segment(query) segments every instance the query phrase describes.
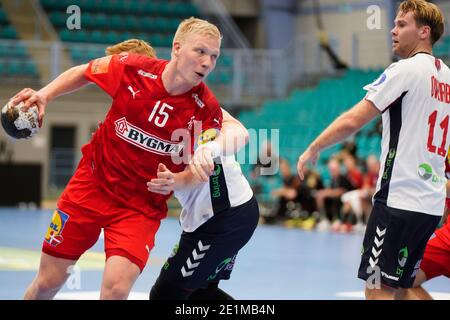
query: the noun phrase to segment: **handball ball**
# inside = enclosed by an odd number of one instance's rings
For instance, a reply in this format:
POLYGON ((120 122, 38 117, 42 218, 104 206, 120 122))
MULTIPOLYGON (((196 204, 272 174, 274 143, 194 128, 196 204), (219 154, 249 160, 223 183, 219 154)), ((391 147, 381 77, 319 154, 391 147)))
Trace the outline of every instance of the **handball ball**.
POLYGON ((39 131, 38 122, 38 109, 36 105, 34 105, 25 112, 21 110, 24 104, 23 102, 18 103, 17 105, 13 106, 8 102, 1 111, 1 122, 4 129, 8 135, 16 139, 28 139, 35 135, 39 131))

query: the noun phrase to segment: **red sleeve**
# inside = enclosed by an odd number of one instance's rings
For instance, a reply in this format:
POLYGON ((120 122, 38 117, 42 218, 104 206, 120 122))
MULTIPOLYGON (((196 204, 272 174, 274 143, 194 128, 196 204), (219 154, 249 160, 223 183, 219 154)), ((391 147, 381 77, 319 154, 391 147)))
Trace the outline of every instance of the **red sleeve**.
POLYGON ((118 90, 124 71, 126 65, 118 59, 122 56, 116 55, 112 55, 110 56, 103 57, 91 61, 85 73, 85 77, 87 80, 96 84, 108 94, 113 98, 118 90))

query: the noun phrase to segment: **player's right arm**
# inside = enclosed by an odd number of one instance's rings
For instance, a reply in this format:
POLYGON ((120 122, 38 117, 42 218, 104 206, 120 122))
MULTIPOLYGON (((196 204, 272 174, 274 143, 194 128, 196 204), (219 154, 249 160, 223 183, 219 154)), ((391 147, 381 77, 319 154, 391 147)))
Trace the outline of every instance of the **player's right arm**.
POLYGON ((370 100, 363 99, 349 110, 341 115, 328 126, 308 147, 299 157, 297 165, 298 174, 303 181, 304 177, 304 172, 306 164, 310 162, 314 165, 321 151, 337 143, 342 141, 353 134, 369 122, 380 114, 380 112, 370 100))
POLYGON ((222 127, 218 136, 212 141, 207 142, 196 150, 190 164, 190 168, 192 173, 196 179, 205 182, 209 180, 209 177, 214 169, 214 163, 213 158, 219 155, 231 155, 235 154, 247 144, 249 140, 249 135, 248 130, 244 127, 242 123, 237 120, 226 111, 222 109, 223 118, 222 127))
POLYGON ((43 117, 45 113, 45 109, 48 103, 57 97, 74 91, 89 83, 89 82, 84 76, 88 66, 88 64, 85 64, 73 67, 64 72, 44 87, 38 91, 28 88, 23 89, 12 98, 11 99, 11 103, 15 105, 24 100, 24 107, 28 108, 35 104, 37 105, 39 112, 39 124, 41 127, 43 117))
POLYGON ((158 166, 157 174, 157 178, 152 179, 151 181, 147 182, 147 187, 148 191, 156 193, 165 195, 169 195, 173 191, 190 188, 194 188, 202 182, 196 178, 188 167, 183 171, 175 173, 171 172, 164 164, 160 163, 158 166))

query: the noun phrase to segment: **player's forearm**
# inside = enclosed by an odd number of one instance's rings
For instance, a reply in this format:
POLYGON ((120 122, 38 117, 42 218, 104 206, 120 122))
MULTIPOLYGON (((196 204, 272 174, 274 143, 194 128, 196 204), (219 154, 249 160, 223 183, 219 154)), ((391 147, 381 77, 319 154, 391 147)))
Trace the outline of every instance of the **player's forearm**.
POLYGON ((221 155, 231 155, 235 154, 248 143, 249 138, 249 134, 247 129, 236 119, 229 114, 226 110, 222 109, 223 119, 222 128, 219 135, 215 140, 219 146, 221 151, 221 155))
POLYGON ((321 135, 313 141, 309 147, 310 151, 315 152, 319 152, 333 145, 342 141, 353 134, 370 121, 380 115, 380 112, 372 102, 363 98, 362 100, 349 110, 337 118, 329 127, 325 129, 321 135))
POLYGON ((329 147, 342 141, 356 132, 361 126, 357 124, 348 112, 343 114, 339 117, 332 123, 310 144, 309 148, 315 152, 319 152, 329 147))
POLYGON ((189 188, 193 188, 200 184, 202 182, 195 178, 195 177, 189 169, 190 168, 186 168, 184 171, 180 172, 174 174, 174 178, 175 182, 174 186, 174 190, 179 190, 189 188))
POLYGON ((215 140, 220 147, 221 153, 223 155, 231 155, 235 154, 247 144, 249 139, 249 134, 246 128, 242 125, 234 122, 232 123, 226 123, 224 122, 220 133, 215 140))
POLYGON ((90 82, 83 76, 89 64, 85 64, 73 67, 64 72, 39 91, 42 94, 47 98, 47 101, 51 101, 57 97, 74 91, 80 88, 89 83, 90 82))

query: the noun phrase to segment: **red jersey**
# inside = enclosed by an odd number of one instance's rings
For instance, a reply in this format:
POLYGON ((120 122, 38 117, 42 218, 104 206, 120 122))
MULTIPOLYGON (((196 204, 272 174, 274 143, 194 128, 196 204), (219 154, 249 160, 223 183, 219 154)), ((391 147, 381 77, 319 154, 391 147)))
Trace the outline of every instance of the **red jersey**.
POLYGON ((199 121, 203 131, 211 128, 220 129, 222 122, 222 113, 218 101, 203 82, 184 94, 172 96, 166 91, 162 82, 161 75, 168 61, 150 58, 140 55, 130 54, 126 55, 113 55, 91 61, 85 73, 86 79, 95 83, 113 98, 111 107, 103 123, 97 130, 91 141, 82 148, 83 156, 90 159, 96 180, 105 192, 126 206, 156 218, 164 218, 167 213, 167 199, 171 196, 153 193, 147 190, 146 183, 156 177, 158 163, 164 163, 171 172, 179 172, 185 168, 185 163, 177 164, 172 161, 172 155, 177 155, 187 151, 186 145, 180 144, 180 139, 172 140, 172 133, 177 129, 186 129, 191 135, 190 146, 193 151, 193 122, 199 121))

